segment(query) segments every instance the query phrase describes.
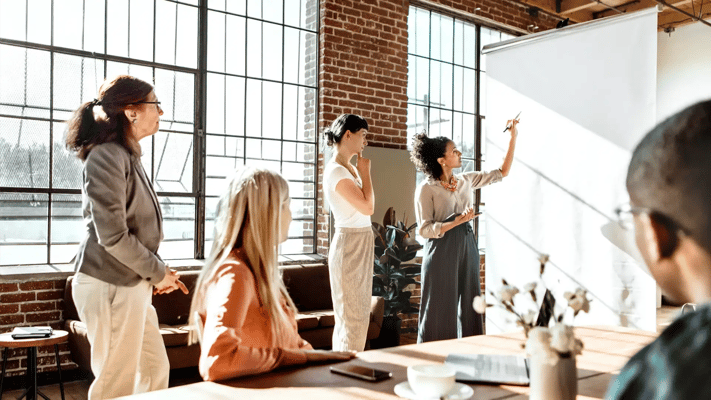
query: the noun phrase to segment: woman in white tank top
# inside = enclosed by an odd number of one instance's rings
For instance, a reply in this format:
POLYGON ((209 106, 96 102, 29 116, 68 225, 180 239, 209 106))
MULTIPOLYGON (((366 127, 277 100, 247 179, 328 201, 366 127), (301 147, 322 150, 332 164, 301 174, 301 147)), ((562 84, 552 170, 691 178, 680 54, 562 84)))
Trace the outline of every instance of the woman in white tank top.
POLYGON ((370 301, 372 293, 372 277, 374 254, 374 241, 370 218, 374 211, 374 198, 370 170, 370 160, 362 157, 362 152, 367 143, 366 136, 368 125, 364 118, 351 114, 341 114, 325 132, 328 146, 335 146, 334 156, 326 163, 324 171, 324 193, 334 215, 336 231, 329 248, 329 267, 332 298, 334 307, 335 321, 332 343, 334 351, 360 351, 364 350, 370 317, 370 301), (351 165, 351 159, 356 155, 356 166, 351 165))

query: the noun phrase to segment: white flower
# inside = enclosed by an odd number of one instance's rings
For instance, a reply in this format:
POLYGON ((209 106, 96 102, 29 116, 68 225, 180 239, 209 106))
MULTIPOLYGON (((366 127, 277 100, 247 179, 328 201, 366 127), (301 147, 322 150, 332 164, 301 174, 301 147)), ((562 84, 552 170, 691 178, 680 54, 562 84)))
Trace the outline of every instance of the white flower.
POLYGON ((590 309, 589 299, 588 301, 587 296, 587 291, 580 288, 578 288, 575 293, 567 292, 564 293, 564 297, 568 300, 568 306, 572 308, 576 314, 581 311, 588 313, 590 309))
POLYGON ((499 299, 503 303, 507 303, 505 302, 512 303, 513 301, 513 297, 517 294, 519 293, 519 289, 513 286, 509 285, 503 285, 498 294, 499 299))
POLYGON ((552 349, 550 345, 551 339, 551 334, 548 328, 542 327, 535 327, 530 330, 525 346, 526 354, 533 357, 541 357, 549 363, 554 364, 558 361, 559 357, 558 353, 552 349))
POLYGON ((524 292, 529 292, 533 291, 537 287, 537 283, 536 282, 532 282, 527 284, 523 287, 524 292))
POLYGON ((473 303, 473 307, 476 312, 480 314, 484 314, 486 310, 487 306, 486 301, 484 296, 476 296, 474 299, 473 303))
POLYGON ((535 311, 529 311, 527 312, 522 314, 521 316, 525 324, 532 325, 535 317, 537 316, 537 312, 535 311))
POLYGON ((547 254, 541 254, 538 259, 538 261, 542 264, 546 264, 549 260, 549 255, 547 254))
POLYGON ((550 344, 551 348, 561 354, 568 353, 575 355, 580 353, 582 349, 582 342, 575 338, 573 327, 560 323, 550 328, 551 340, 550 344))

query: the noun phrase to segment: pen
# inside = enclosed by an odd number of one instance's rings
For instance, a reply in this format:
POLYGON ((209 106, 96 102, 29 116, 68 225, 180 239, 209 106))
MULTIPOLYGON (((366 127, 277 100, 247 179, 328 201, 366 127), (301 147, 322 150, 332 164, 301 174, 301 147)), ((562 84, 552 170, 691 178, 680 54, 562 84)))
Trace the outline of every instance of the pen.
MULTIPOLYGON (((511 128, 511 126, 509 125, 507 125, 503 132, 505 132, 511 128)), ((521 113, 520 111, 513 120, 517 120, 519 117, 521 113)))

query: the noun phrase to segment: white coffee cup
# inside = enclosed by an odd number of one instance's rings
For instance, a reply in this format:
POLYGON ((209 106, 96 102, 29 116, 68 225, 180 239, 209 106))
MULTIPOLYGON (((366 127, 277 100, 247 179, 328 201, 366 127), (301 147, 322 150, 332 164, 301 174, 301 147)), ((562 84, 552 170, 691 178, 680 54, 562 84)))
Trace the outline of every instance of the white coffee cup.
POLYGON ((455 384, 455 378, 456 370, 448 365, 440 364, 430 364, 426 365, 421 365, 409 366, 407 370, 407 375, 409 384, 413 392, 418 396, 439 398, 445 395, 451 391, 455 384))

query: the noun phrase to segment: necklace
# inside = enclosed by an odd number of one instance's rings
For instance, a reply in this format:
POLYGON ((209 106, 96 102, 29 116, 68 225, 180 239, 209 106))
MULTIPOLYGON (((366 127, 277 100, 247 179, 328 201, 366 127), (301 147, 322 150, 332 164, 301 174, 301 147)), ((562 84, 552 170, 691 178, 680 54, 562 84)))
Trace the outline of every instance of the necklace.
POLYGON ((453 174, 450 178, 449 182, 445 182, 441 180, 439 181, 442 186, 447 190, 452 192, 456 192, 458 182, 455 176, 453 174))

